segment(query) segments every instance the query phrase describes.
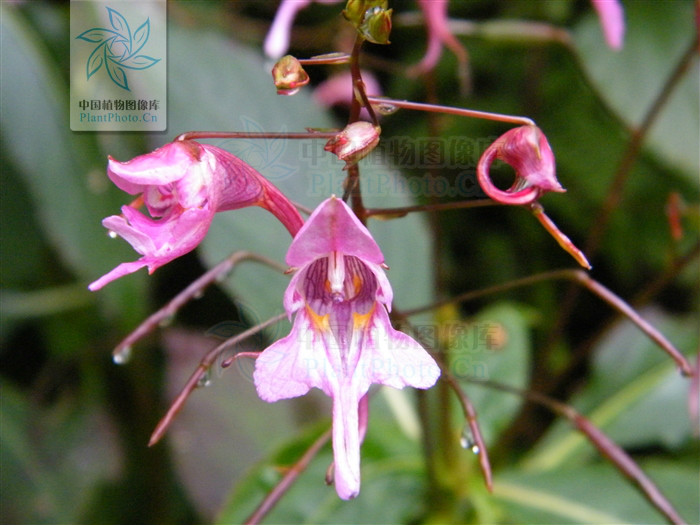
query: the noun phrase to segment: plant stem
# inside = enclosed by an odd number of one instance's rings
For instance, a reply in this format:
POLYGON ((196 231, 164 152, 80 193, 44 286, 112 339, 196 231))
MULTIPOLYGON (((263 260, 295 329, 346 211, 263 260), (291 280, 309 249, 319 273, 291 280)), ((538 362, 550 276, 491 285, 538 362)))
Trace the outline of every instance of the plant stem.
POLYGON ((569 405, 537 392, 521 390, 504 384, 486 380, 470 380, 474 384, 478 384, 523 397, 528 400, 544 406, 556 414, 569 420, 588 440, 606 458, 613 464, 672 525, 681 525, 685 523, 671 503, 661 492, 653 482, 627 453, 601 430, 589 420, 569 405))
MULTIPOLYGON (((164 416, 157 425, 151 436, 148 446, 153 446, 161 439, 178 413, 179 413, 192 392, 200 386, 201 380, 205 378, 211 367, 219 358, 224 351, 261 331, 266 328, 275 324, 286 318, 286 312, 271 318, 266 321, 248 329, 236 336, 230 338, 208 352, 202 359, 164 416)), ((243 357, 256 358, 259 352, 240 352, 226 360, 226 366, 230 366, 233 360, 243 357)))
POLYGON ((395 99, 387 97, 381 97, 369 95, 367 100, 374 105, 387 105, 405 109, 455 115, 460 116, 496 121, 507 123, 523 125, 535 125, 534 121, 526 117, 508 115, 496 113, 432 104, 421 103, 395 99))
POLYGON ((161 324, 173 318, 180 309, 190 300, 204 292, 207 287, 229 273, 241 262, 248 260, 259 262, 284 273, 286 268, 275 261, 263 256, 248 251, 237 251, 213 267, 186 287, 164 306, 144 320, 141 324, 116 346, 112 355, 117 358, 134 344, 161 324))
POLYGON ((392 208, 368 208, 365 213, 368 217, 373 216, 383 219, 403 217, 409 213, 418 212, 428 212, 452 210, 493 206, 499 206, 500 204, 490 199, 476 199, 474 200, 460 201, 454 202, 434 203, 392 208))
MULTIPOLYGON (((624 188, 649 130, 691 64, 697 53, 698 38, 697 34, 682 56, 648 109, 640 125, 632 131, 627 147, 620 160, 612 181, 606 194, 607 196, 589 231, 589 235, 584 247, 584 251, 592 261, 596 255, 612 215, 617 209, 622 199, 624 188)), ((580 291, 574 287, 570 287, 565 295, 553 326, 550 336, 542 351, 545 360, 563 333, 576 304, 580 291)))
POLYGON ((316 439, 296 463, 289 468, 283 477, 249 517, 244 522, 245 525, 256 525, 270 512, 281 498, 308 466, 311 461, 331 437, 332 429, 328 429, 316 439))
POLYGON ((336 137, 337 132, 317 132, 313 131, 301 132, 255 132, 233 131, 188 131, 177 136, 174 141, 196 140, 203 139, 291 139, 295 140, 302 139, 320 139, 327 140, 336 137))
POLYGON ((404 316, 408 317, 432 310, 448 304, 459 303, 529 285, 548 280, 562 279, 569 280, 584 287, 631 321, 656 344, 670 356, 676 363, 682 375, 689 377, 693 375, 693 368, 682 353, 662 334, 653 326, 639 315, 628 303, 591 277, 588 273, 578 269, 561 269, 537 274, 479 290, 472 291, 422 307, 403 312, 404 316))

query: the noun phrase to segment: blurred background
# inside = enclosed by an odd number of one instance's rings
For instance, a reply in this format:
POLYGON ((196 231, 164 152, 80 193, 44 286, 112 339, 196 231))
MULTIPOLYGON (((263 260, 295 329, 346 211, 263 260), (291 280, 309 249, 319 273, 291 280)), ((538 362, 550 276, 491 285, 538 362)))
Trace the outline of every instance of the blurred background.
MULTIPOLYGON (((205 353, 223 340, 280 312, 287 278, 257 264, 245 263, 132 348, 131 360, 118 367, 110 353, 136 325, 233 250, 251 250, 282 261, 290 240, 281 226, 259 209, 219 214, 201 248, 148 275, 142 270, 91 294, 86 285, 137 254, 122 240, 109 239, 100 221, 133 199, 110 184, 105 173, 107 155, 123 161, 148 152, 188 130, 292 131, 343 126, 347 107, 324 107, 313 91, 345 66, 310 67, 311 84, 293 97, 277 97, 261 47, 279 3, 241 0, 233 2, 168 1, 168 130, 162 133, 72 132, 68 124, 70 9, 69 2, 2 1, 0 245, 0 416, 0 522, 5 523, 236 523, 244 520, 330 422, 329 401, 318 393, 269 405, 258 399, 251 379, 253 363, 241 361, 225 371, 216 364, 205 387, 195 391, 162 442, 148 448, 150 434, 205 353)), ((542 279, 529 285, 486 295, 412 318, 434 351, 440 351, 477 410, 493 467, 494 493, 487 493, 456 398, 443 384, 426 393, 379 390, 372 395, 369 430, 362 451, 363 490, 357 501, 343 502, 322 482, 332 454, 327 444, 268 518, 268 523, 665 523, 664 518, 566 422, 510 393, 474 381, 478 379, 539 392, 572 404, 630 453, 688 523, 699 522, 698 437, 688 412, 689 383, 659 349, 597 297, 564 279, 542 279)), ((385 96, 531 117, 542 128, 556 154, 558 179, 568 191, 541 199, 547 213, 591 257, 593 278, 631 304, 689 358, 698 350, 698 149, 699 109, 695 2, 625 2, 626 31, 623 49, 615 52, 607 46, 589 1, 521 2, 474 0, 449 4, 455 32, 469 54, 466 70, 447 49, 435 70, 421 77, 405 73, 423 57, 427 43, 425 26, 415 2, 395 1, 391 46, 365 44, 362 64, 385 96)), ((386 257, 399 311, 575 264, 525 209, 493 206, 369 222, 386 257)), ((360 166, 366 206, 380 208, 484 198, 473 176, 480 153, 510 125, 404 110, 382 117, 382 143, 360 166)), ((343 164, 323 153, 323 142, 211 140, 249 162, 295 201, 312 208, 332 193, 342 193, 343 164)), ((298 58, 351 49, 355 31, 340 15, 342 4, 313 3, 298 13, 289 50, 298 58)), ((234 349, 260 350, 290 330, 285 321, 234 349)), ((501 165, 498 172, 505 186, 512 174, 501 165)))

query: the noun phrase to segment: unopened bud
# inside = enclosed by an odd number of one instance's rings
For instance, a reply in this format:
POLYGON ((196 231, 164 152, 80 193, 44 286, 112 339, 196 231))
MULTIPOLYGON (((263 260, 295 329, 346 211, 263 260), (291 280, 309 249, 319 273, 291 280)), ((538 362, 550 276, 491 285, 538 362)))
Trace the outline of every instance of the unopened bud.
POLYGON ((360 35, 365 39, 373 43, 382 44, 388 44, 392 25, 391 18, 392 10, 388 8, 388 0, 348 0, 346 7, 343 11, 343 16, 354 25, 360 35))
POLYGON ((349 168, 366 156, 375 148, 379 141, 381 128, 365 121, 358 121, 348 125, 339 133, 325 144, 324 150, 335 154, 340 160, 344 160, 346 163, 345 169, 349 168))
POLYGON ((367 0, 348 0, 345 8, 342 12, 343 16, 357 28, 362 22, 364 18, 365 11, 367 10, 367 0))
POLYGON ((530 204, 539 198, 543 193, 551 191, 560 192, 565 191, 558 181, 555 174, 555 162, 552 150, 545 136, 539 128, 533 125, 527 125, 509 130, 488 147, 480 159, 477 168, 477 175, 480 186, 487 195, 494 200, 504 204, 521 205, 530 204), (498 188, 492 183, 489 172, 492 163, 495 159, 499 159, 512 166, 515 171, 516 177, 515 181, 509 189, 504 191, 498 188))
POLYGON ((389 44, 389 37, 392 27, 392 9, 387 10, 381 7, 374 7, 367 10, 363 22, 358 26, 358 30, 363 37, 370 42, 377 44, 389 44))
POLYGON ((307 84, 310 80, 308 75, 303 68, 298 60, 294 57, 290 55, 286 55, 278 60, 272 70, 273 79, 279 95, 293 95, 297 93, 301 87, 307 84))

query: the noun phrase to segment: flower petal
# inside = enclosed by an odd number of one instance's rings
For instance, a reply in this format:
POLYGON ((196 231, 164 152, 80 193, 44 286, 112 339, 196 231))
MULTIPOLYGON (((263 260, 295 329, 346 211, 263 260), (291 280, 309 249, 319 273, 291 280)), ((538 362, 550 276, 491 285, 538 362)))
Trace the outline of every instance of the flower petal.
POLYGON ((303 224, 303 220, 295 207, 283 193, 254 168, 229 152, 215 146, 203 145, 202 148, 207 152, 209 165, 213 173, 212 180, 213 188, 210 193, 217 196, 216 201, 210 205, 215 206, 217 212, 232 210, 254 205, 262 207, 271 213, 282 223, 292 236, 295 236, 303 224))
POLYGON ((365 226, 361 223, 350 209, 342 200, 333 196, 320 204, 307 220, 294 239, 286 255, 287 264, 294 267, 300 267, 313 260, 335 251, 356 256, 363 260, 377 264, 383 263, 384 259, 382 252, 365 226))
POLYGON ((332 390, 325 376, 329 369, 324 350, 319 351, 318 345, 322 342, 314 332, 311 320, 302 311, 296 318, 290 334, 274 343, 263 351, 256 360, 253 377, 255 386, 260 398, 269 402, 301 396, 308 392, 309 388, 316 387, 321 389, 329 396, 332 390))
POLYGON ((107 175, 119 188, 128 193, 133 194, 142 192, 144 186, 169 184, 178 180, 184 176, 192 165, 198 162, 201 154, 201 147, 198 143, 191 141, 176 141, 167 144, 147 154, 141 155, 125 162, 121 162, 109 157, 107 175))
POLYGON ((566 191, 558 181, 555 173, 556 169, 554 155, 544 133, 534 125, 525 125, 507 131, 489 146, 482 155, 477 166, 477 179, 484 192, 491 198, 499 203, 511 205, 524 205, 532 203, 547 191, 562 192, 566 191), (494 159, 500 159, 514 168, 516 177, 514 184, 506 191, 500 189, 493 184, 490 177, 490 169, 494 159))
POLYGON ((263 48, 266 55, 273 59, 278 59, 285 54, 289 46, 291 28, 298 11, 310 4, 312 0, 283 0, 278 9, 272 24, 265 39, 263 48))
POLYGON ((432 387, 440 375, 440 369, 434 360, 423 347, 411 337, 392 328, 387 312, 379 305, 364 328, 364 338, 357 374, 361 375, 368 384, 380 384, 400 389, 406 386, 424 389, 432 387))
POLYGON ((94 291, 98 290, 110 282, 126 275, 134 272, 148 265, 148 263, 142 260, 137 261, 122 263, 112 270, 87 286, 90 291, 94 291))
POLYGON ((127 205, 122 208, 125 217, 113 216, 105 219, 102 224, 129 242, 136 251, 144 256, 133 263, 122 263, 113 270, 90 285, 89 289, 93 291, 118 278, 136 271, 148 265, 149 273, 194 249, 206 235, 213 216, 210 210, 195 209, 187 210, 169 219, 153 220, 127 205))
POLYGON ((125 240, 140 254, 150 253, 156 251, 156 246, 151 238, 145 233, 135 228, 122 216, 111 216, 106 218, 102 221, 102 225, 109 230, 117 234, 125 240))
POLYGON ((339 497, 346 500, 354 498, 359 494, 360 488, 360 433, 358 411, 359 402, 366 392, 358 393, 357 388, 350 383, 343 385, 333 397, 333 434, 332 438, 334 457, 334 483, 336 491, 339 497))

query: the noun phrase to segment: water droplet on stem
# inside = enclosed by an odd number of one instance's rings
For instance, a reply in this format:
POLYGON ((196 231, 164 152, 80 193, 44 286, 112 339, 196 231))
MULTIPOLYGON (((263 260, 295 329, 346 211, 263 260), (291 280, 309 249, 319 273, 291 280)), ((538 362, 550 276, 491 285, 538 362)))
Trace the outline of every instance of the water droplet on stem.
POLYGON ((125 346, 119 348, 114 351, 113 356, 113 362, 118 365, 123 365, 129 362, 132 352, 132 346, 125 346))
POLYGON ((211 371, 212 370, 208 369, 206 371, 202 373, 197 382, 197 387, 200 388, 206 387, 210 386, 212 382, 211 371))
POLYGON ((393 104, 386 102, 376 103, 372 104, 372 108, 378 113, 382 115, 390 115, 396 113, 399 109, 399 107, 393 104))
POLYGON ((462 433, 460 437, 460 444, 462 448, 471 450, 472 453, 476 454, 480 454, 480 448, 476 442, 472 431, 468 423, 464 427, 462 433))

